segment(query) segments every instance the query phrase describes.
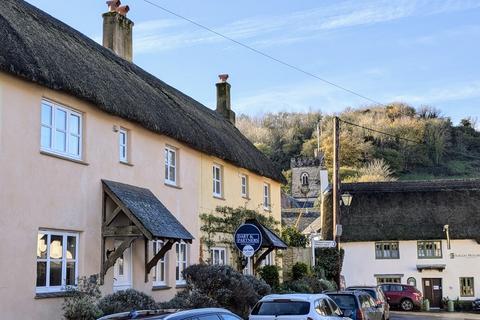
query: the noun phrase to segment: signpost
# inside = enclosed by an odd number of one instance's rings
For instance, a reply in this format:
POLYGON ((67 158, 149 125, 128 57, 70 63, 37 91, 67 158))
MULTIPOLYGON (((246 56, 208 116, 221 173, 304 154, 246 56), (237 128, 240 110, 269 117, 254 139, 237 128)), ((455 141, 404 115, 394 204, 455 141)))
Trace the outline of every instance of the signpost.
POLYGON ((255 252, 259 250, 262 244, 262 235, 258 227, 253 224, 242 224, 236 231, 234 237, 234 241, 236 246, 242 253, 245 257, 249 258, 253 256, 255 252))

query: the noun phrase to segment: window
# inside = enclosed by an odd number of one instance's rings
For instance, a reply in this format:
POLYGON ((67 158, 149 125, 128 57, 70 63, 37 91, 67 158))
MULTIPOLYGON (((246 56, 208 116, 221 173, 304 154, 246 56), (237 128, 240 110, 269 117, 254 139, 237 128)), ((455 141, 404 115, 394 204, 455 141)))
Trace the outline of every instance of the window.
POLYGON ((472 277, 463 277, 461 278, 460 279, 460 296, 465 297, 473 297, 475 296, 474 291, 474 278, 472 277))
POLYGON ((224 248, 211 248, 211 263, 214 265, 226 265, 226 249, 224 248))
POLYGON ((378 277, 377 278, 377 284, 392 283, 401 283, 401 277, 399 276, 380 276, 378 277))
POLYGON ((165 150, 165 183, 168 184, 173 185, 177 185, 177 149, 170 147, 166 147, 165 150))
POLYGON ((184 278, 182 273, 187 267, 187 244, 183 242, 179 242, 181 243, 176 243, 176 260, 177 258, 176 265, 176 284, 185 284, 186 282, 184 278))
POLYGON ((261 266, 264 267, 262 266, 267 266, 274 265, 273 253, 271 251, 265 258, 265 259, 261 261, 261 266))
MULTIPOLYGON (((160 259, 154 269, 153 276, 153 285, 156 286, 162 286, 166 285, 166 255, 161 259, 160 259)), ((163 241, 159 240, 154 240, 156 241, 152 241, 152 248, 153 256, 154 256, 160 251, 163 246, 163 241)))
POLYGON ((66 286, 77 286, 78 268, 77 269, 78 256, 78 234, 53 231, 40 230, 38 233, 37 246, 37 265, 36 292, 48 292, 64 290, 66 286))
POLYGON ((418 241, 417 245, 418 253, 418 258, 422 259, 423 258, 441 258, 442 256, 442 252, 441 241, 418 241))
POLYGON ((213 196, 218 197, 222 197, 222 167, 219 165, 213 165, 213 196))
POLYGON ((376 259, 399 259, 399 243, 397 242, 376 242, 375 245, 375 251, 376 259))
POLYGON ((119 158, 120 162, 128 163, 128 131, 125 129, 121 128, 119 131, 119 158))
POLYGON ((306 173, 302 173, 301 178, 301 182, 302 186, 308 186, 309 184, 309 175, 306 173))
POLYGON ((248 198, 248 179, 247 175, 242 174, 241 177, 241 196, 245 198, 248 198))
POLYGON ((270 210, 271 208, 270 190, 270 186, 268 183, 264 183, 263 190, 263 205, 265 210, 270 210))
POLYGON ((41 109, 41 150, 44 151, 76 159, 81 159, 82 153, 82 114, 80 113, 46 100, 42 100, 41 109))
POLYGON ((416 279, 413 277, 409 277, 407 280, 407 284, 411 285, 412 286, 416 287, 416 279))

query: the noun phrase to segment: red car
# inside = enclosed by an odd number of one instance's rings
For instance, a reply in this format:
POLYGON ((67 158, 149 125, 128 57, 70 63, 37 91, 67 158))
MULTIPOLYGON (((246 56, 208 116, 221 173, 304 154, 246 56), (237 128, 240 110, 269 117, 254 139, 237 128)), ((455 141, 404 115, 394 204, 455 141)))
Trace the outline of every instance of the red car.
POLYGON ((395 283, 389 283, 385 284, 381 284, 382 289, 386 296, 390 305, 398 307, 404 311, 411 311, 414 309, 421 309, 422 302, 423 300, 422 293, 412 285, 408 285, 395 283))

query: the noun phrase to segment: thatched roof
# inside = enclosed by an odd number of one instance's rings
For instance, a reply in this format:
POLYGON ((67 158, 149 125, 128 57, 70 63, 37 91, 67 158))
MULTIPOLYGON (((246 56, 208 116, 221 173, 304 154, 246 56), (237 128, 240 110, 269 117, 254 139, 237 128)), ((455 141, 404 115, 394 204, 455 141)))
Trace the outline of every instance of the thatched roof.
MULTIPOLYGON (((445 239, 445 234, 443 230, 444 225, 449 225, 451 239, 474 239, 480 242, 480 178, 470 180, 450 180, 398 182, 361 183, 342 184, 342 192, 347 192, 353 195, 351 206, 347 208, 342 208, 341 221, 343 228, 342 242, 393 240, 414 240, 445 239)), ((331 239, 331 216, 332 208, 331 193, 329 193, 323 207, 324 212, 322 234, 327 239, 331 239)))
POLYGON ((0 6, 0 70, 20 77, 51 89, 61 91, 91 103, 107 113, 124 118, 157 133, 171 137, 207 154, 215 156, 264 176, 283 183, 286 182, 279 169, 228 121, 220 115, 133 64, 119 57, 110 50, 103 47, 84 35, 49 15, 22 0, 3 0, 0 6))

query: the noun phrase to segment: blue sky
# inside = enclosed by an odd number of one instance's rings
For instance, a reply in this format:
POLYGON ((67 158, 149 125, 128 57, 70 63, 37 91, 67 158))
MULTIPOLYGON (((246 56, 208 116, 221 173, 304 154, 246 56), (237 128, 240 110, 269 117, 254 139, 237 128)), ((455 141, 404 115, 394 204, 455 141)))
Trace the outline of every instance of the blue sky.
MULTIPOLYGON (((425 104, 439 108, 456 123, 465 116, 480 117, 480 0, 341 1, 313 0, 289 1, 285 0, 239 1, 184 0, 180 1, 149 0, 282 60, 383 103, 402 101, 417 106, 425 104)), ((369 102, 278 64, 160 10, 142 0, 121 0, 132 8, 128 15, 134 22, 134 62, 161 79, 210 107, 215 105, 215 83, 219 73, 229 73, 232 86, 232 106, 236 112, 257 115, 268 112, 321 110, 329 113, 343 110, 347 106, 357 107, 369 104, 369 102)), ((27 0, 31 3, 100 42, 102 25, 101 15, 107 8, 103 0, 85 0, 73 5, 71 1, 59 0, 27 0)))

